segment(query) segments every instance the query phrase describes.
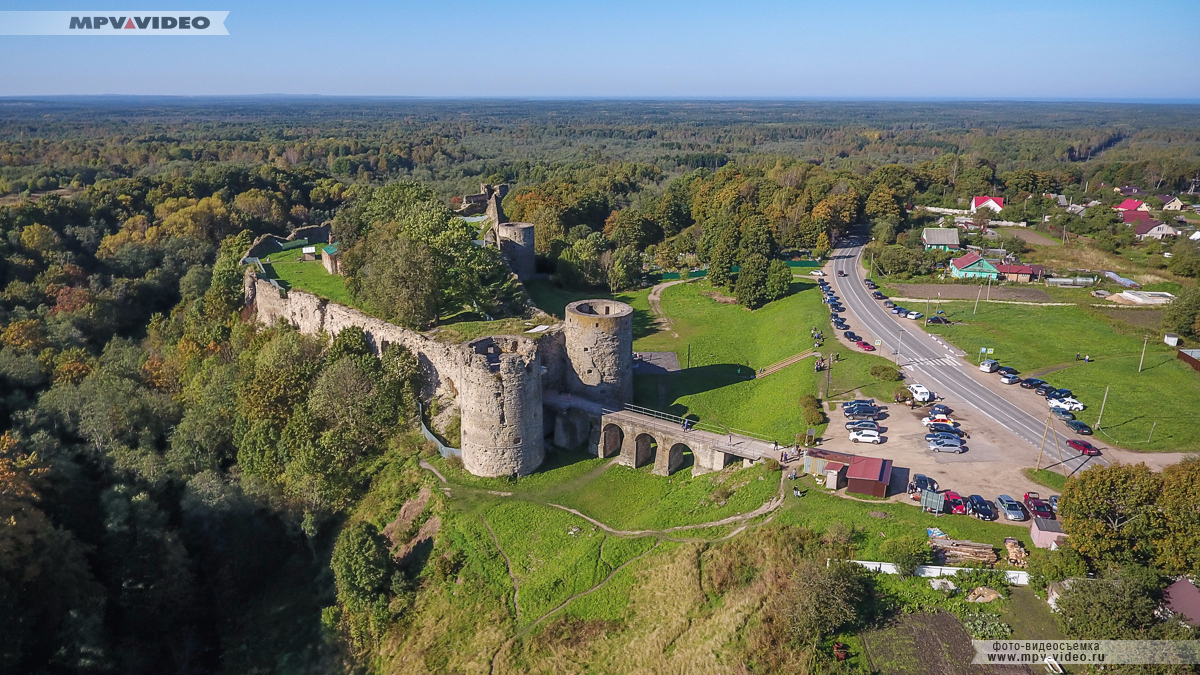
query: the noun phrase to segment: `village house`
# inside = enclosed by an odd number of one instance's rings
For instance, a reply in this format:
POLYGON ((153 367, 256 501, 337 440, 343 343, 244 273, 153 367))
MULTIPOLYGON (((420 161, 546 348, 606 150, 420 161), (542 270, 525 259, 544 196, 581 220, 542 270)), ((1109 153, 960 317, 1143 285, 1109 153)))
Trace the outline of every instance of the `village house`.
POLYGON ((1127 197, 1135 196, 1145 194, 1145 193, 1135 186, 1127 185, 1113 189, 1113 191, 1127 197))
POLYGON ((1155 220, 1148 211, 1121 211, 1120 213, 1125 224, 1135 224, 1155 220))
POLYGON ((1157 198, 1163 202, 1163 210, 1170 211, 1180 211, 1186 208, 1185 204, 1177 197, 1169 195, 1157 195, 1157 198))
POLYGON ((980 208, 988 208, 997 213, 1003 209, 1005 199, 1001 198, 984 196, 977 196, 972 198, 971 203, 970 212, 975 213, 980 208))
POLYGON ((932 250, 955 251, 960 249, 958 234, 958 230, 953 228, 925 228, 922 233, 921 238, 925 250, 932 250))
POLYGON ((1134 228, 1136 239, 1140 241, 1149 238, 1160 240, 1169 237, 1175 237, 1179 236, 1180 232, 1171 226, 1156 220, 1150 220, 1144 222, 1138 223, 1134 228))
POLYGON ((955 278, 983 278, 997 280, 999 276, 999 272, 996 267, 976 253, 972 252, 964 256, 952 260, 950 266, 951 276, 955 278))
POLYGON ((1113 208, 1119 211, 1150 211, 1149 207, 1142 201, 1130 198, 1131 199, 1126 199, 1121 203, 1113 208))
POLYGON ((1031 266, 1018 263, 1014 264, 1003 263, 994 265, 1000 275, 1000 280, 1007 281, 1013 281, 1021 283, 1029 283, 1036 279, 1033 267, 1031 266))

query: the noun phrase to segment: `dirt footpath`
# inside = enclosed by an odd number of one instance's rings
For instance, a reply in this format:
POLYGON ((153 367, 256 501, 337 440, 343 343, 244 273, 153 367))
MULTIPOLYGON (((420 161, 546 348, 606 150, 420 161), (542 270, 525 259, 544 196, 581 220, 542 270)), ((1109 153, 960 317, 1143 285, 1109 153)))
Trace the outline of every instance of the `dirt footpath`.
MULTIPOLYGON (((976 285, 934 284, 896 284, 896 288, 900 293, 902 297, 936 299, 939 295, 944 300, 975 300, 979 292, 980 286, 976 285)), ((1033 302, 1051 302, 1052 298, 1042 290, 1033 288, 997 286, 993 284, 989 291, 985 290, 985 295, 990 294, 990 300, 1009 300, 1033 302)))
POLYGON ((1060 242, 1056 241, 1028 228, 1013 227, 1011 228, 997 228, 996 231, 1005 234, 1018 237, 1028 244, 1042 246, 1060 246, 1060 242))

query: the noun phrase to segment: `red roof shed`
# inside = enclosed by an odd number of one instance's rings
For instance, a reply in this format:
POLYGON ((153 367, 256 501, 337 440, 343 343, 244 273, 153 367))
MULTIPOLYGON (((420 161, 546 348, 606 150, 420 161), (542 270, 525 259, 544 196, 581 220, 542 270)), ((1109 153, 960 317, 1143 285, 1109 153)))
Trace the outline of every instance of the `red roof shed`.
POLYGON ((867 495, 882 498, 887 497, 887 490, 891 477, 893 462, 889 459, 855 456, 851 462, 847 474, 847 492, 867 495))

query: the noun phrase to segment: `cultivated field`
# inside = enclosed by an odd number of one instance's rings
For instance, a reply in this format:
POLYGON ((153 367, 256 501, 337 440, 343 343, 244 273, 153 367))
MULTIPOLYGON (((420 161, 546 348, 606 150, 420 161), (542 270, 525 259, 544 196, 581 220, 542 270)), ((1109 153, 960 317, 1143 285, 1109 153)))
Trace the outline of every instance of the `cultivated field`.
MULTIPOLYGON (((939 295, 943 300, 966 299, 974 301, 979 293, 981 286, 968 284, 897 284, 893 286, 901 297, 938 299, 939 295)), ((1005 300, 1035 302, 1052 302, 1053 300, 1047 293, 1039 288, 1005 286, 994 285, 989 289, 984 288, 984 297, 989 297, 994 300, 1005 300)))

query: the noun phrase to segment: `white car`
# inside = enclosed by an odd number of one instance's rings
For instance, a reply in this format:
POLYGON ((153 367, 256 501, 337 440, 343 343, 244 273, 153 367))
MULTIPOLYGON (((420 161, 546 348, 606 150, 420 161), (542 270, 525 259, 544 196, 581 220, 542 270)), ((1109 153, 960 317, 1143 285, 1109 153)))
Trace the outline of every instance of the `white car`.
POLYGON ((823 277, 827 275, 823 272, 824 271, 819 270, 814 270, 810 272, 810 275, 818 277, 823 277))
POLYGON ((1020 376, 1013 374, 1005 374, 1000 380, 1002 384, 1015 384, 1019 383, 1023 380, 1020 376))
POLYGON ((954 419, 944 416, 930 416, 922 419, 922 424, 927 427, 933 423, 941 423, 951 425, 955 425, 954 419))
POLYGON ((1052 408, 1061 408, 1072 412, 1085 410, 1085 406, 1081 402, 1074 398, 1064 398, 1062 399, 1055 399, 1049 400, 1049 406, 1052 408))
POLYGON ((857 430, 850 433, 849 438, 852 442, 856 443, 865 442, 875 444, 880 444, 882 439, 878 431, 870 430, 857 430))
POLYGON ((924 315, 920 312, 916 311, 912 311, 907 314, 907 318, 913 320, 921 319, 924 315))

